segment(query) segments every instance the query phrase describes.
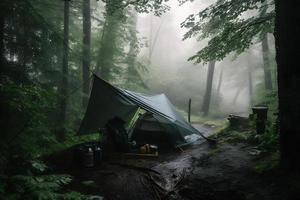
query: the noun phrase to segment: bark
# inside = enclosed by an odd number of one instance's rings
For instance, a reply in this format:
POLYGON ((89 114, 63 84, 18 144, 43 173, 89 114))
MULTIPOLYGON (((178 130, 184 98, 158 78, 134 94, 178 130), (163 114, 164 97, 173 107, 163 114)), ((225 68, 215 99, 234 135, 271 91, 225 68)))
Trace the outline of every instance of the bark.
POLYGON ((91 17, 90 0, 83 0, 83 51, 82 70, 82 77, 83 85, 82 89, 83 95, 82 103, 85 108, 88 102, 88 97, 90 86, 89 77, 91 53, 90 51, 91 47, 91 17))
POLYGON ((215 61, 211 61, 209 62, 207 78, 206 89, 203 102, 201 111, 203 112, 203 116, 207 116, 209 112, 209 110, 211 99, 212 88, 213 78, 215 66, 215 61))
POLYGON ((265 89, 270 90, 272 90, 273 86, 272 85, 272 76, 270 67, 270 53, 268 41, 268 36, 266 32, 262 41, 262 49, 263 57, 264 69, 264 73, 265 89))
POLYGON ((63 48, 63 54, 62 75, 61 89, 60 98, 60 114, 59 119, 60 117, 60 122, 59 122, 61 126, 58 134, 59 139, 64 139, 65 137, 65 128, 64 128, 66 120, 67 101, 68 83, 68 69, 69 49, 69 0, 65 0, 64 3, 64 27, 63 48))
POLYGON ((299 91, 300 81, 299 58, 300 54, 299 52, 300 40, 300 28, 299 23, 300 19, 299 14, 300 7, 297 1, 277 0, 275 2, 276 11, 275 30, 276 57, 278 72, 278 86, 279 108, 279 119, 280 123, 279 127, 280 131, 281 163, 285 166, 294 168, 299 170, 300 166, 300 158, 299 154, 300 150, 300 128, 299 124, 300 116, 300 95, 299 91))

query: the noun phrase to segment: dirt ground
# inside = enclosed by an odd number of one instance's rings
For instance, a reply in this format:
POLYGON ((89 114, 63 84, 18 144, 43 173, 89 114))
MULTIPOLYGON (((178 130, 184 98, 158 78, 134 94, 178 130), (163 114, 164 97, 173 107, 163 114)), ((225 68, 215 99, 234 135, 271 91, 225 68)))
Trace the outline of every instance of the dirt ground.
POLYGON ((178 150, 175 152, 162 154, 158 158, 144 159, 130 158, 118 155, 102 162, 100 166, 92 168, 71 170, 67 172, 74 176, 74 180, 68 189, 79 191, 86 194, 99 195, 104 197, 108 200, 152 200, 167 199, 192 200, 196 199, 203 200, 278 200, 284 199, 289 200, 300 199, 299 191, 295 190, 291 180, 293 175, 288 175, 277 172, 259 173, 255 168, 260 159, 264 159, 253 155, 253 146, 249 144, 241 142, 231 143, 224 142, 217 145, 211 146, 206 141, 200 141, 199 143, 187 148, 182 151, 178 150))

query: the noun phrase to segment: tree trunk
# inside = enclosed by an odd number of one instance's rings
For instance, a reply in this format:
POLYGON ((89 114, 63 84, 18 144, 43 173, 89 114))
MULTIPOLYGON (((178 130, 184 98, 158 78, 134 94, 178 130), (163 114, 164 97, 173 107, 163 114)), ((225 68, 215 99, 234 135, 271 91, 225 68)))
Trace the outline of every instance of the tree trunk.
POLYGON ((162 18, 158 27, 158 28, 155 33, 154 38, 153 37, 153 28, 152 17, 151 15, 150 31, 149 46, 149 50, 148 54, 149 53, 148 57, 149 61, 149 64, 151 64, 152 57, 157 41, 159 37, 160 31, 161 33, 161 27, 162 29, 165 19, 166 18, 162 18))
POLYGON ((232 105, 236 104, 237 101, 239 96, 240 96, 241 93, 243 89, 243 85, 240 85, 240 86, 237 90, 232 102, 232 105))
MULTIPOLYGON (((17 47, 17 52, 19 68, 18 74, 19 72, 19 78, 18 78, 21 83, 25 83, 28 82, 28 75, 27 64, 29 55, 31 51, 31 49, 27 47, 30 46, 28 39, 28 32, 25 19, 23 18, 22 18, 18 28, 17 41, 18 49, 17 47)), ((23 16, 25 15, 26 17, 25 13, 23 16)))
POLYGON ((297 1, 276 0, 275 3, 276 11, 275 30, 276 58, 278 70, 278 86, 279 108, 279 117, 280 125, 279 124, 280 133, 281 159, 283 166, 291 167, 299 170, 300 164, 300 158, 299 154, 300 150, 300 128, 299 124, 300 116, 300 92, 299 94, 300 78, 299 62, 300 30, 299 22, 300 20, 299 13, 300 7, 297 1))
POLYGON ((149 41, 148 47, 149 51, 148 52, 148 60, 149 64, 148 62, 149 66, 151 63, 152 51, 153 47, 152 49, 153 35, 153 18, 152 14, 148 15, 150 16, 150 23, 149 27, 150 25, 149 30, 150 28, 149 35, 149 39, 148 43, 149 41))
POLYGON ((97 68, 98 68, 97 72, 99 76, 105 80, 110 81, 113 77, 113 72, 117 70, 115 64, 115 57, 117 53, 118 41, 118 32, 120 29, 122 19, 124 16, 123 11, 122 9, 114 10, 114 13, 109 10, 115 9, 112 3, 113 2, 107 1, 106 8, 106 14, 105 21, 101 38, 101 43, 98 51, 97 62, 97 68))
POLYGON ((5 23, 5 19, 1 11, 0 16, 0 65, 1 73, 4 66, 5 58, 5 52, 4 37, 5 23))
POLYGON ((114 66, 114 61, 116 45, 117 35, 115 28, 119 26, 119 23, 114 16, 115 15, 107 15, 106 18, 106 22, 103 29, 103 37, 101 42, 101 46, 99 50, 98 56, 98 60, 97 64, 100 69, 99 70, 99 74, 102 79, 109 81, 112 77, 112 73, 114 66))
POLYGON ((220 94, 222 83, 223 78, 223 74, 224 66, 223 67, 222 65, 220 74, 219 78, 217 90, 218 94, 220 94))
POLYGON ((60 117, 59 115, 60 120, 59 122, 61 126, 58 134, 59 139, 64 140, 65 138, 65 126, 66 118, 67 102, 68 82, 68 67, 69 47, 69 0, 65 0, 64 3, 64 27, 63 48, 63 54, 62 75, 61 91, 60 96, 60 117))
POLYGON ((251 107, 253 102, 253 100, 252 102, 253 92, 253 83, 252 72, 252 68, 251 63, 250 65, 248 61, 248 67, 247 65, 248 69, 248 80, 249 96, 249 103, 251 107))
POLYGON ((137 41, 138 39, 136 34, 137 18, 137 14, 135 10, 133 10, 130 16, 132 20, 131 23, 130 36, 131 40, 130 38, 129 50, 127 60, 128 65, 127 70, 127 79, 126 81, 129 85, 134 82, 138 79, 138 75, 136 69, 136 57, 138 52, 136 47, 137 41))
POLYGON ((91 17, 90 0, 83 0, 83 50, 82 71, 82 77, 83 85, 82 89, 83 95, 82 103, 85 108, 88 102, 88 97, 90 85, 89 78, 90 65, 90 61, 91 37, 91 17))
POLYGON ((265 89, 270 90, 272 90, 272 76, 270 67, 270 52, 268 42, 268 37, 266 32, 262 41, 262 47, 263 59, 264 69, 264 73, 265 89))
POLYGON ((207 78, 206 89, 203 102, 201 111, 203 112, 203 116, 207 116, 209 112, 209 108, 211 99, 212 88, 213 78, 215 66, 215 61, 211 61, 209 62, 207 78))

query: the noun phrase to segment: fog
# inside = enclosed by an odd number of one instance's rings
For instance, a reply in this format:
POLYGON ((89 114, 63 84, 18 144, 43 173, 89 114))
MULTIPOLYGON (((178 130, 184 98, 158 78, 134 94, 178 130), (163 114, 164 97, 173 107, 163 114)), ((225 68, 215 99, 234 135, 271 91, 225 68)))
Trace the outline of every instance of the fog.
MULTIPOLYGON (((143 41, 147 43, 147 47, 142 48, 138 58, 149 65, 148 73, 144 75, 144 81, 149 88, 149 93, 165 93, 174 104, 181 110, 186 111, 187 107, 188 99, 192 98, 192 110, 193 114, 199 115, 205 91, 207 75, 207 64, 196 64, 186 60, 206 45, 207 41, 198 41, 194 38, 182 40, 184 34, 187 30, 179 26, 184 21, 186 17, 203 9, 210 5, 214 1, 189 2, 179 6, 177 1, 173 1, 169 3, 171 10, 159 17, 150 14, 138 14, 138 35, 143 41), (149 49, 152 48, 152 56, 149 49)), ((257 87, 262 83, 263 77, 263 62, 261 44, 260 43, 252 45, 246 52, 236 57, 233 53, 222 61, 217 61, 213 81, 213 88, 210 112, 212 116, 219 117, 223 117, 231 113, 235 113, 247 115, 250 107, 249 80, 249 70, 251 70, 254 94, 257 87), (220 92, 217 92, 221 70, 223 69, 223 74, 220 92)), ((270 50, 274 49, 272 44, 270 50)))

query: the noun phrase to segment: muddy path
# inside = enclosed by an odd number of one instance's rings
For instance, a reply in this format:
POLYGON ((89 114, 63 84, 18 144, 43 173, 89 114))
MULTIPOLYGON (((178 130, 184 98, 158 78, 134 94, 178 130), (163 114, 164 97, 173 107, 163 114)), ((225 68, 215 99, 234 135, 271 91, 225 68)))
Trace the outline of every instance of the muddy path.
MULTIPOLYGON (((239 145, 234 146, 230 145, 224 145, 215 149, 211 147, 206 143, 202 143, 189 148, 182 152, 162 155, 156 159, 130 159, 120 157, 105 161, 102 165, 97 168, 81 170, 73 174, 75 178, 72 188, 85 193, 102 195, 107 199, 129 199, 133 200, 138 199, 152 200, 163 199, 241 199, 246 199, 243 192, 248 194, 257 193, 263 194, 263 192, 250 192, 248 177, 254 176, 251 171, 253 167, 252 159, 248 152, 246 147, 239 145), (88 181, 92 183, 90 186, 83 183, 88 181)), ((256 186, 257 183, 249 184, 256 186)))
MULTIPOLYGON (((178 149, 169 153, 161 154, 158 158, 148 159, 144 159, 130 158, 122 156, 116 156, 104 161, 100 166, 92 168, 72 170, 71 173, 74 177, 74 180, 70 188, 70 189, 89 194, 96 194, 104 196, 107 199, 150 199, 167 199, 174 195, 174 194, 183 181, 194 169, 194 160, 206 155, 208 151, 209 146, 204 139, 201 139, 193 145, 185 149, 178 149)), ((196 124, 195 127, 196 128, 207 136, 213 132, 214 128, 196 124)))
MULTIPOLYGON (((264 178, 255 171, 256 157, 249 153, 253 150, 253 146, 242 142, 233 143, 221 142, 217 145, 211 146, 204 140, 199 140, 197 143, 184 149, 178 149, 169 153, 160 154, 158 158, 147 159, 126 157, 123 155, 116 155, 108 159, 103 161, 101 165, 93 168, 72 170, 70 173, 74 176, 74 180, 70 186, 70 190, 79 191, 86 194, 100 195, 109 200, 148 200, 173 199, 192 200, 196 199, 205 200, 257 200, 280 199, 277 194, 280 189, 274 182, 272 178, 264 178)), ((207 136, 214 131, 214 128, 208 127, 201 125, 197 125, 197 128, 207 136)))

